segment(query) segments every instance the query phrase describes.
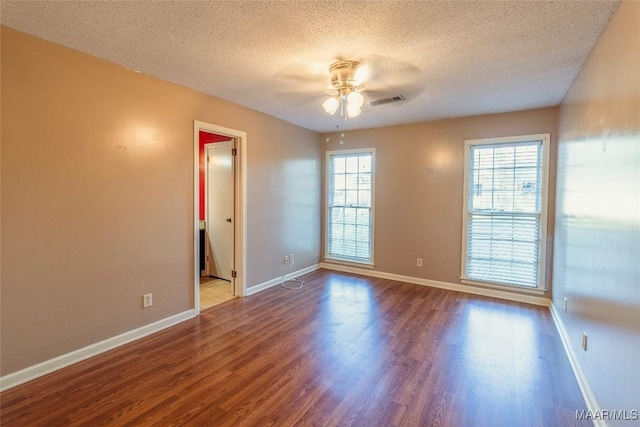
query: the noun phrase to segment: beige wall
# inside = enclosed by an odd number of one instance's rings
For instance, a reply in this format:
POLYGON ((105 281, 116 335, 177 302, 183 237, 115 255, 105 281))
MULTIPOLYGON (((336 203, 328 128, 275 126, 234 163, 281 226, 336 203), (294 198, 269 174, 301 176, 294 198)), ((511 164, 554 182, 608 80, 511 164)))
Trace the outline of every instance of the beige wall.
MULTIPOLYGON (((563 101, 560 114, 556 229, 553 304, 562 312, 563 298, 568 298, 568 313, 561 315, 568 331, 571 343, 601 409, 640 409, 640 3, 625 1, 619 7, 563 101), (581 350, 582 332, 588 333, 588 351, 581 350)), ((619 425, 611 420, 610 425, 619 425)), ((629 421, 618 424, 629 425, 629 421)))
MULTIPOLYGON (((464 159, 464 140, 473 139, 543 133, 551 133, 551 172, 550 189, 554 185, 555 155, 558 108, 548 108, 528 111, 470 117, 426 123, 345 132, 342 138, 339 133, 323 134, 323 152, 332 150, 376 147, 375 182, 375 235, 374 254, 375 270, 426 279, 458 284, 461 271, 462 211, 464 159), (416 258, 423 258, 423 267, 416 267, 416 258)), ((551 190, 549 218, 553 218, 554 194, 551 190)), ((552 219, 548 226, 552 236, 552 219)))
POLYGON ((1 132, 2 137, 1 282, 1 376, 166 317, 193 308, 193 208, 193 119, 248 132, 247 287, 281 276, 286 270, 282 264, 283 254, 296 253, 296 269, 315 264, 319 259, 320 212, 320 147, 318 134, 282 121, 3 27, 2 31, 1 132), (153 308, 141 309, 141 295, 153 292, 153 308))

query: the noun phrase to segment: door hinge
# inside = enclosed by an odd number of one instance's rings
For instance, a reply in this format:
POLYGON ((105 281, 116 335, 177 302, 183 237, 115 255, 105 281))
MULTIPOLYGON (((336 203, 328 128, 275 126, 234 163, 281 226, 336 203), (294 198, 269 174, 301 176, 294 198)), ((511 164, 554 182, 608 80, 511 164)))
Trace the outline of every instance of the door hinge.
POLYGON ((231 273, 232 278, 236 278, 237 277, 237 273, 234 269, 231 273))
POLYGON ((209 156, 208 155, 206 159, 208 164, 209 160, 210 162, 209 157, 209 156))
POLYGON ((236 156, 237 154, 237 150, 236 148, 232 148, 232 156, 236 156))

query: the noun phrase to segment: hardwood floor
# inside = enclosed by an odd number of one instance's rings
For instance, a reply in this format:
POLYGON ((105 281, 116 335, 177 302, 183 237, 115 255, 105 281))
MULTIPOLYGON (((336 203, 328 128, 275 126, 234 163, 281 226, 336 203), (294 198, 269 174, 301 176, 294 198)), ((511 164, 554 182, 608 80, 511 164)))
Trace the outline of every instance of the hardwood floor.
POLYGON ((303 289, 295 291, 274 287, 247 298, 237 298, 205 311, 197 318, 0 394, 2 426, 76 426, 80 425, 155 426, 181 425, 236 426, 292 425, 345 426, 591 426, 590 421, 576 421, 575 411, 586 408, 548 311, 544 308, 381 279, 320 270, 306 275, 303 289))

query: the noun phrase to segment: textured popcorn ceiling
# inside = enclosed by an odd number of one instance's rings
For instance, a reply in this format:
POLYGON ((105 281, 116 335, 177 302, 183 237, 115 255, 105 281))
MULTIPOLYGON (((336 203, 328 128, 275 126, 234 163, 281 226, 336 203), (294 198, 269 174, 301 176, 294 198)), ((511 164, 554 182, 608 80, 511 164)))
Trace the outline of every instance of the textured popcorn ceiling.
POLYGON ((309 1, 305 2, 137 1, 127 2, 1 1, 1 24, 268 114, 316 131, 365 128, 558 105, 619 3, 610 1, 402 2, 309 1), (361 117, 347 121, 325 113, 321 106, 329 80, 328 66, 338 58, 358 60, 370 66, 371 74, 364 94, 367 101, 403 94, 408 101, 374 107, 365 104, 361 117))

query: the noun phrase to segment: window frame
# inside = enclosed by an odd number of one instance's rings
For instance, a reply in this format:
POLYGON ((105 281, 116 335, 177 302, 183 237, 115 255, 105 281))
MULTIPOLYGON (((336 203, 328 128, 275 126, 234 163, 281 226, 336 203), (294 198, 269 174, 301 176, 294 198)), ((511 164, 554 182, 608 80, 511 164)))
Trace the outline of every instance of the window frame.
POLYGON ((548 289, 547 282, 547 265, 548 261, 547 250, 548 203, 550 172, 550 133, 467 140, 464 141, 464 169, 462 237, 461 272, 460 278, 461 283, 512 291, 516 290, 529 293, 542 294, 548 289), (468 225, 470 216, 469 195, 469 180, 471 153, 471 146, 512 144, 528 142, 541 141, 542 151, 541 203, 539 217, 538 266, 536 287, 514 284, 506 284, 467 278, 467 252, 469 233, 468 225))
POLYGON ((376 173, 375 158, 375 148, 365 148, 341 150, 332 150, 326 152, 324 172, 325 170, 325 185, 324 198, 325 202, 324 217, 325 230, 324 235, 325 239, 324 252, 324 259, 333 263, 356 266, 362 268, 374 268, 374 264, 375 208, 375 177, 376 173), (369 229, 370 257, 367 262, 357 258, 329 255, 330 228, 330 211, 332 207, 329 203, 330 198, 329 195, 331 188, 331 160, 332 156, 345 156, 366 153, 371 155, 371 196, 370 219, 369 229))

